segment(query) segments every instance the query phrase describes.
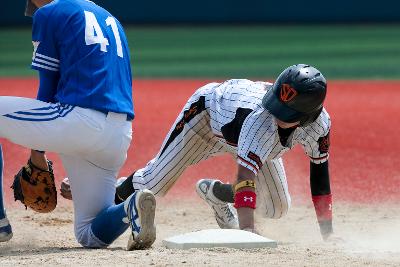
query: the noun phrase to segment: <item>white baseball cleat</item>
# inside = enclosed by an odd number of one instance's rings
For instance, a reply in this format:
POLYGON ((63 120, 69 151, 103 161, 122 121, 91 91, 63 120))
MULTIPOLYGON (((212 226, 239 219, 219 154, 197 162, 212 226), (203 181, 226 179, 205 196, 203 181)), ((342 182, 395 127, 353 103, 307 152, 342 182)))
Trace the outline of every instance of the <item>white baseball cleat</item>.
POLYGON ((13 235, 11 226, 7 218, 4 218, 0 220, 0 242, 4 242, 9 241, 12 237, 13 235))
POLYGON ((202 179, 197 182, 196 187, 196 191, 199 196, 214 210, 214 215, 217 222, 220 228, 225 229, 238 229, 239 227, 238 218, 236 210, 231 203, 224 202, 220 200, 214 195, 213 191, 213 187, 216 182, 221 182, 218 180, 206 179, 202 179))
POLYGON ((145 189, 143 190, 137 191, 130 196, 125 202, 124 207, 127 214, 131 229, 132 233, 128 241, 127 250, 141 249, 145 249, 150 247, 154 242, 156 238, 156 228, 154 222, 155 218, 156 200, 153 193, 149 190, 145 189))

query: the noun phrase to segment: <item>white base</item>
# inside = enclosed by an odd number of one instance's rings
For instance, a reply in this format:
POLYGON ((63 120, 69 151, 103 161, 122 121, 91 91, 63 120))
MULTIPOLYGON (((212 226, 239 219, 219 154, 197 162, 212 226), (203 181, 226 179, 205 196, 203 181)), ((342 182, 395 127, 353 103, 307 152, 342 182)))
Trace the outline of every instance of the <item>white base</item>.
POLYGON ((277 248, 277 242, 259 235, 247 231, 231 229, 208 229, 175 236, 163 240, 163 244, 166 248, 177 249, 204 248, 222 247, 231 248, 261 248, 268 247, 277 248))

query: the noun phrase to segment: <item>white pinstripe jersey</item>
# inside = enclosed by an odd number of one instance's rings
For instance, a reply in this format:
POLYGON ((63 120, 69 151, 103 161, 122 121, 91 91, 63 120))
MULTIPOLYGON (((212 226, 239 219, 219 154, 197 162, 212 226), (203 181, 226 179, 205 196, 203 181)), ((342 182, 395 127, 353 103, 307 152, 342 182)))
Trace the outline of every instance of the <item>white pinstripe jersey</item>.
POLYGON ((262 82, 255 82, 244 79, 233 79, 220 84, 213 84, 212 89, 206 97, 206 106, 210 116, 211 127, 214 135, 218 137, 220 142, 224 143, 227 151, 237 156, 237 162, 241 165, 251 170, 256 174, 266 161, 280 158, 284 153, 292 148, 297 144, 302 145, 306 153, 314 163, 321 163, 327 161, 329 154, 329 132, 331 123, 330 118, 325 108, 315 122, 305 127, 297 127, 289 137, 285 145, 281 144, 278 132, 278 127, 273 117, 266 109, 262 107, 262 99, 265 94, 271 87, 272 83, 262 82))

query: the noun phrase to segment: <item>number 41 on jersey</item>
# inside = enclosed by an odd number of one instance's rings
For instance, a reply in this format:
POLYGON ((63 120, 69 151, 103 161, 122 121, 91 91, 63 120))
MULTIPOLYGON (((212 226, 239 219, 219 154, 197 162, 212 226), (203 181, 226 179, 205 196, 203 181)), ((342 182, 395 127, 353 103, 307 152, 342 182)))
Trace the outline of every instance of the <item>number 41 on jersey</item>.
MULTIPOLYGON (((86 45, 100 44, 100 50, 107 53, 107 47, 109 44, 109 39, 105 38, 100 26, 97 20, 95 15, 91 12, 87 11, 84 11, 85 15, 86 24, 85 31, 85 39, 86 45)), ((108 17, 105 21, 106 25, 111 27, 112 31, 114 35, 117 49, 117 55, 123 59, 123 53, 121 41, 120 36, 116 22, 114 17, 108 17)))

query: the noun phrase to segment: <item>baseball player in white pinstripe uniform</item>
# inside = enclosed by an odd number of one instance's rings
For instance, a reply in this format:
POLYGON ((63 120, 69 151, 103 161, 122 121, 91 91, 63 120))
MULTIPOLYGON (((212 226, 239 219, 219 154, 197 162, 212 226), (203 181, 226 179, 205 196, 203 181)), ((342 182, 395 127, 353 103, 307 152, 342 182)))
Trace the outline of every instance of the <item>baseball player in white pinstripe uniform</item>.
POLYGON ((158 154, 143 168, 136 171, 117 187, 116 202, 122 201, 131 194, 132 190, 149 189, 156 195, 165 195, 187 167, 220 153, 230 153, 237 161, 238 171, 237 180, 234 186, 222 183, 218 180, 202 179, 196 184, 196 191, 213 209, 220 228, 237 228, 254 231, 254 209, 262 211, 267 218, 279 218, 286 214, 291 204, 285 172, 281 156, 297 144, 301 145, 310 159, 310 178, 312 195, 323 238, 327 239, 332 232, 332 204, 329 180, 328 163, 329 132, 331 123, 329 115, 322 105, 326 94, 326 80, 318 70, 308 65, 300 64, 287 68, 278 78, 274 84, 240 79, 229 80, 222 83, 210 83, 198 89, 189 99, 170 130, 158 154))

